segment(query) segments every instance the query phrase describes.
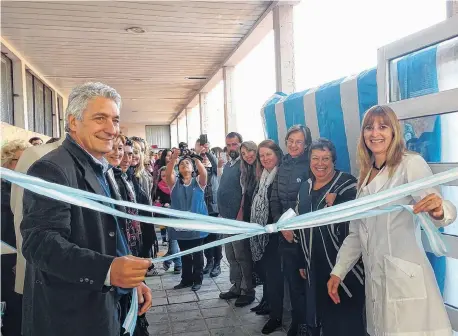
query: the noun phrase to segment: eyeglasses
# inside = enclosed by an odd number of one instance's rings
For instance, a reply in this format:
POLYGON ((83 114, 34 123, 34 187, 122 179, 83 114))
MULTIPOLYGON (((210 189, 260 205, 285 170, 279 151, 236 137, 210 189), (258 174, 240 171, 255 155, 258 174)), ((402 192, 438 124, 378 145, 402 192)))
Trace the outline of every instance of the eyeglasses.
POLYGON ((293 145, 302 146, 306 143, 304 141, 300 140, 295 141, 291 139, 288 139, 287 142, 288 145, 293 145))

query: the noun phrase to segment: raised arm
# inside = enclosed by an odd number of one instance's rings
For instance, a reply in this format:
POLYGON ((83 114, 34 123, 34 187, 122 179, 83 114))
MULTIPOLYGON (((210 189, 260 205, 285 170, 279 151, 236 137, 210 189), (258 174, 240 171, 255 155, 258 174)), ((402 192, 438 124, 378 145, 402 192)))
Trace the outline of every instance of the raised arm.
POLYGON ((202 163, 198 158, 195 158, 193 159, 196 165, 198 173, 198 177, 197 177, 199 185, 200 185, 203 190, 206 187, 207 183, 207 171, 203 164, 202 163))
POLYGON ((165 173, 166 177, 166 182, 169 188, 172 189, 175 184, 176 180, 175 170, 174 170, 179 154, 179 150, 175 149, 172 154, 172 156, 168 164, 167 164, 165 173))

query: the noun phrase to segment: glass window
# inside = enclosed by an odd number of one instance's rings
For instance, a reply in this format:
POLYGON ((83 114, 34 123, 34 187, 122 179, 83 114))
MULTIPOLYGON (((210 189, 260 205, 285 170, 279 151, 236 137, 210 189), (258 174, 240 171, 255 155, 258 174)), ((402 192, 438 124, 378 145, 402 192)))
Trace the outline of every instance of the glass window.
POLYGON ((408 149, 420 153, 428 163, 458 163, 458 153, 456 141, 450 141, 457 138, 458 130, 458 112, 454 112, 445 114, 407 119, 400 121, 404 129, 404 137, 408 149))
POLYGON ((52 90, 45 86, 44 95, 44 102, 45 114, 44 112, 45 120, 45 130, 44 134, 48 135, 49 136, 54 136, 53 132, 53 128, 54 116, 55 112, 53 106, 53 95, 52 90))
POLYGON ((36 78, 34 78, 34 111, 35 127, 34 131, 43 134, 45 133, 45 121, 44 98, 44 87, 42 82, 36 78))
POLYGON ((58 95, 57 100, 57 104, 59 120, 59 126, 60 132, 59 136, 63 136, 65 132, 64 127, 65 129, 64 122, 64 116, 63 105, 63 101, 62 97, 58 95))
POLYGON ((458 88, 458 35, 457 37, 395 59, 390 62, 390 101, 397 101, 426 95, 452 89, 458 88))
POLYGON ((35 129, 34 110, 34 87, 33 82, 34 78, 33 76, 30 72, 26 72, 26 77, 27 109, 28 129, 32 131, 36 130, 35 129))
POLYGON ((13 88, 13 75, 12 60, 3 54, 1 54, 1 110, 1 121, 14 125, 14 111, 13 88))

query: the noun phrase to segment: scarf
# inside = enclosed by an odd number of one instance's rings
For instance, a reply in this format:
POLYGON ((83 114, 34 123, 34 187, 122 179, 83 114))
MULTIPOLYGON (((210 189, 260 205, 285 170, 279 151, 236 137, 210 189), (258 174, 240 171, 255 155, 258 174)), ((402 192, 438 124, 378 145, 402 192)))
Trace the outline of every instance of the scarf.
POLYGON ((168 195, 172 194, 171 193, 170 189, 167 184, 164 180, 160 180, 158 184, 158 188, 163 192, 168 195))
MULTIPOLYGON (((136 220, 126 219, 126 235, 130 250, 135 257, 139 255, 142 242, 142 236, 140 222, 136 220)), ((127 201, 134 203, 136 203, 136 198, 133 184, 132 184, 131 180, 127 174, 121 174, 121 179, 124 185, 126 191, 127 197, 127 201)), ((126 207, 126 211, 127 213, 135 216, 138 215, 138 209, 126 207)))
MULTIPOLYGON (((263 171, 260 180, 258 189, 253 199, 251 211, 251 222, 265 226, 268 224, 269 212, 269 208, 268 189, 274 180, 277 172, 277 166, 269 173, 265 168, 263 171)), ((250 246, 251 248, 253 261, 258 261, 261 259, 269 240, 269 234, 263 234, 256 236, 250 238, 250 246)))

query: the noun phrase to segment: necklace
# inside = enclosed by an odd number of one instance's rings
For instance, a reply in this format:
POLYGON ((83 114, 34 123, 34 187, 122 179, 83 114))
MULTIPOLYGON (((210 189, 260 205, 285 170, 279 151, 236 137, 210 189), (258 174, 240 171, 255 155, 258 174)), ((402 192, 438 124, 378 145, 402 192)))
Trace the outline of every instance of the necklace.
POLYGON ((375 162, 374 160, 372 167, 377 170, 379 171, 383 169, 385 167, 386 163, 386 161, 379 167, 376 166, 375 162))

